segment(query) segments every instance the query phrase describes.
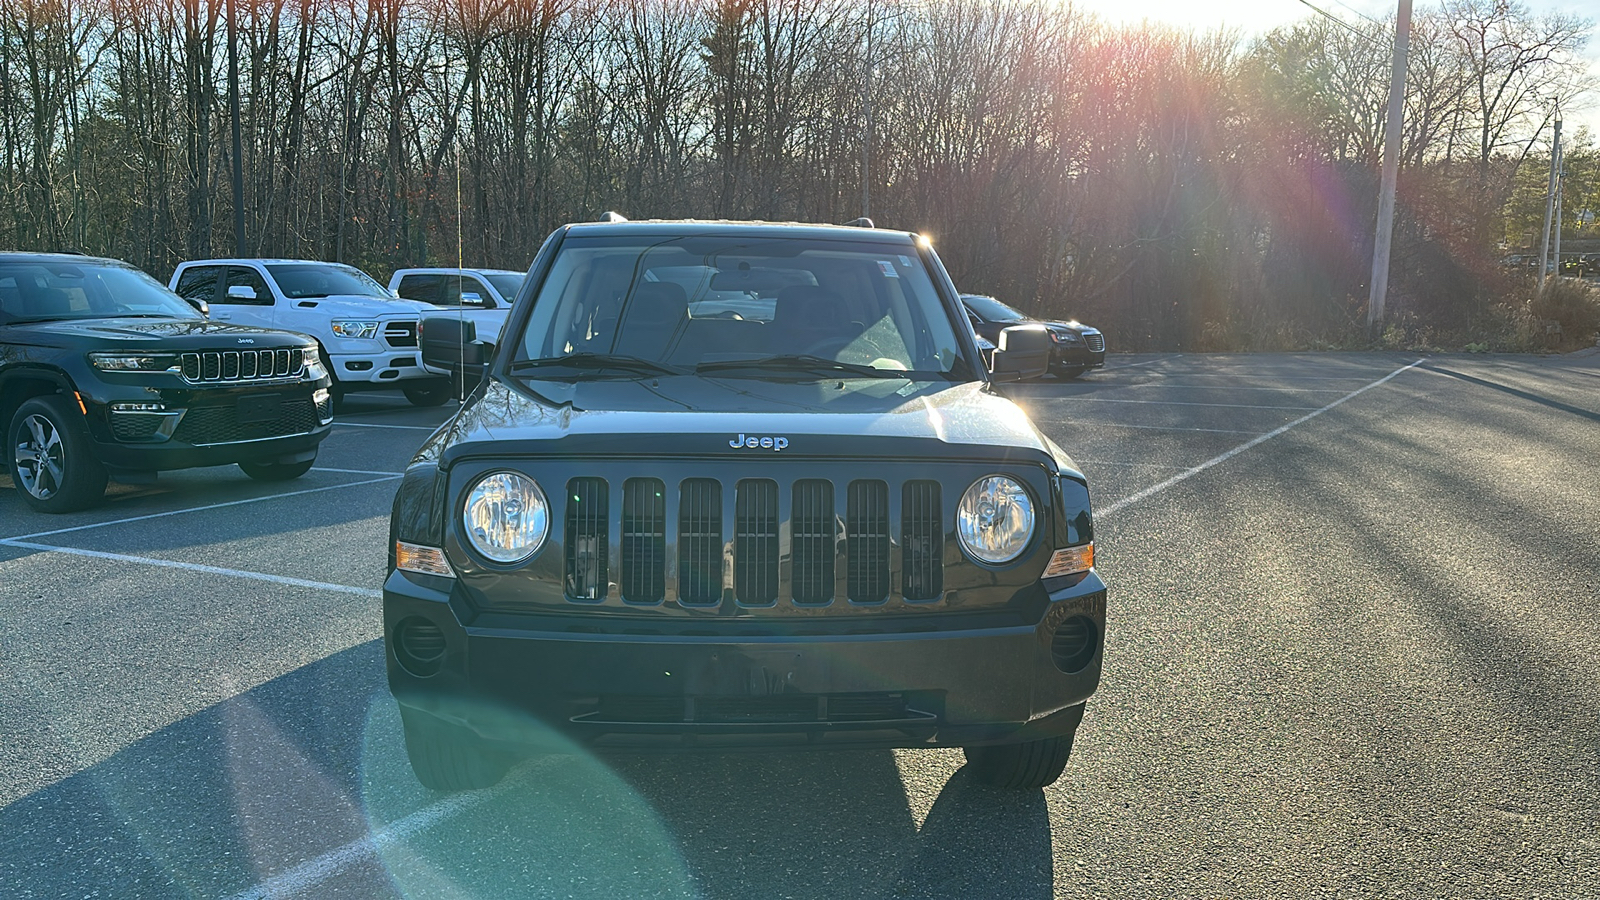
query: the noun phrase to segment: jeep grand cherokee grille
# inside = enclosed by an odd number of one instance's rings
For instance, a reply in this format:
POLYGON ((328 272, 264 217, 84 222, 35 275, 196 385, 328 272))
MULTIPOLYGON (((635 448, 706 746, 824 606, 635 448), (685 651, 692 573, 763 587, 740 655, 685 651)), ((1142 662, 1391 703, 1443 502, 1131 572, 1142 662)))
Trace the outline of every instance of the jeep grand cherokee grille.
POLYGON ((937 601, 943 592, 944 513, 939 481, 911 480, 902 485, 898 535, 891 528, 889 483, 862 478, 846 484, 843 523, 835 514, 835 483, 820 479, 803 479, 784 487, 773 479, 747 478, 732 483, 732 545, 724 545, 724 483, 715 478, 687 478, 676 485, 675 534, 668 534, 667 485, 657 478, 624 479, 615 510, 606 478, 574 477, 566 482, 562 559, 565 596, 572 602, 600 602, 617 590, 627 604, 661 603, 672 584, 680 606, 714 608, 729 598, 746 607, 771 607, 786 597, 795 606, 825 606, 842 597, 856 604, 883 604, 891 595, 891 549, 899 541, 901 597, 908 602, 937 601), (619 573, 611 572, 610 523, 620 513, 619 573), (676 539, 675 580, 667 556, 668 537, 676 539), (783 557, 785 530, 788 534, 788 558, 783 557))
POLYGON ((173 440, 198 445, 205 445, 257 440, 309 433, 317 427, 317 410, 309 397, 284 401, 277 415, 267 420, 240 422, 235 406, 195 407, 187 410, 173 435, 173 440))
POLYGON ((304 361, 302 348, 288 349, 237 350, 189 352, 180 355, 182 378, 189 383, 232 382, 298 377, 303 373, 304 361))

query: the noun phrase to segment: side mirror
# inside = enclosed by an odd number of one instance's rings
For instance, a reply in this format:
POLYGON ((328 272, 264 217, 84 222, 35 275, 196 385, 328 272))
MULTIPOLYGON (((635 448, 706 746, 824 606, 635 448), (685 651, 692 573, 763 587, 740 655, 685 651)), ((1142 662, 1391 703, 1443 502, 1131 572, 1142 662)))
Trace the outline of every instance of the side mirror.
POLYGON ((203 316, 209 317, 209 304, 204 300, 196 298, 184 297, 183 299, 193 307, 203 316))
POLYGON ((227 290, 227 295, 230 299, 249 300, 253 300, 257 299, 257 294, 254 288, 248 285, 230 285, 227 290))
POLYGON ((1028 324, 1008 327, 1000 331, 996 348, 992 354, 991 373, 994 380, 1004 382, 1037 379, 1048 373, 1052 346, 1047 327, 1041 324, 1028 324))
POLYGON ((478 292, 467 291, 460 294, 460 304, 463 306, 469 306, 482 307, 487 305, 485 298, 478 292))

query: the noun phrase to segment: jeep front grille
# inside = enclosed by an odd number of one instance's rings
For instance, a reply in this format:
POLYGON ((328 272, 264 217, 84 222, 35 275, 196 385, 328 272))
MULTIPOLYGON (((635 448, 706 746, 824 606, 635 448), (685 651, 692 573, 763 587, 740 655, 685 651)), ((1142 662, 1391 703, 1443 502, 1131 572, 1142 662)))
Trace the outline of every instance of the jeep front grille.
POLYGON ((566 592, 568 597, 583 600, 601 600, 607 596, 607 534, 608 486, 605 480, 597 478, 574 478, 568 484, 567 510, 565 520, 565 534, 566 592))
POLYGON ((622 598, 629 603, 658 603, 665 598, 666 527, 665 486, 661 480, 652 478, 632 478, 624 481, 622 511, 622 598))
POLYGON ((877 603, 887 600, 890 586, 888 566, 889 540, 889 517, 887 485, 881 481, 857 480, 849 485, 846 521, 847 539, 847 555, 848 599, 857 603, 877 603))
POLYGON ((908 601, 938 600, 943 591, 941 560, 943 533, 940 504, 940 484, 934 481, 908 481, 903 488, 902 517, 902 596, 908 601))
POLYGON ((190 383, 213 383, 242 382, 271 379, 299 378, 304 372, 304 354, 301 348, 290 349, 235 350, 188 352, 180 354, 181 373, 184 380, 190 383))
POLYGON ((1105 349, 1105 340, 1103 334, 1097 333, 1086 333, 1084 337, 1087 348, 1092 352, 1103 352, 1105 349))
POLYGON ((711 479, 690 479, 683 482, 681 490, 679 524, 679 603, 686 605, 716 605, 721 602, 722 574, 722 533, 721 483, 711 479))
POLYGON ((778 548, 779 542, 778 491, 776 482, 762 478, 738 481, 736 489, 734 567, 735 598, 744 605, 765 606, 775 603, 778 597, 778 548))
POLYGON ((836 525, 834 518, 833 483, 814 479, 795 482, 793 489, 793 503, 791 519, 792 559, 792 594, 794 602, 801 605, 827 604, 833 599, 835 588, 836 525))
POLYGON ((172 437, 176 441, 198 445, 206 445, 258 440, 309 433, 318 426, 317 411, 309 397, 284 401, 276 416, 267 419, 240 422, 235 406, 193 407, 185 412, 172 437))

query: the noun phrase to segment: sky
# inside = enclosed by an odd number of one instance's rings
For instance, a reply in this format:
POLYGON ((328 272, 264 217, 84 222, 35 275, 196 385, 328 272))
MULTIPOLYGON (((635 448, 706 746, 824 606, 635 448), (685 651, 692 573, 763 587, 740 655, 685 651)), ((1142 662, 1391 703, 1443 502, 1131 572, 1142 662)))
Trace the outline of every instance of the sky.
MULTIPOLYGON (((1073 0, 1074 5, 1095 14, 1105 21, 1134 23, 1144 20, 1164 22, 1183 27, 1210 28, 1221 26, 1238 28, 1247 35, 1264 32, 1318 14, 1299 0, 1229 0, 1224 5, 1196 0, 1073 0)), ((1397 0, 1310 0, 1316 7, 1355 24, 1364 16, 1383 21, 1395 14, 1397 0)), ((1560 12, 1600 21, 1600 3, 1591 0, 1522 0, 1534 14, 1560 12)), ((1563 126, 1569 133, 1585 123, 1595 135, 1600 135, 1600 90, 1588 97, 1588 109, 1565 112, 1563 126)), ((1600 83, 1600 27, 1596 29, 1585 51, 1591 73, 1600 83)), ((1434 5, 1434 0, 1413 0, 1415 9, 1434 5)))

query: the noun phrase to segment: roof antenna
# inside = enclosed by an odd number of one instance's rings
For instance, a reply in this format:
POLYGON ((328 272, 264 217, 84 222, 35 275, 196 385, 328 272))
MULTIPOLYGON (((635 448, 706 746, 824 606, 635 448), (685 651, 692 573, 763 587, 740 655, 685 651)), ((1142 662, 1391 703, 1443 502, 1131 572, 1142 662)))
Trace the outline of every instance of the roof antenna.
POLYGON ((604 223, 616 223, 629 221, 625 216, 613 211, 606 211, 600 215, 598 221, 604 223))

